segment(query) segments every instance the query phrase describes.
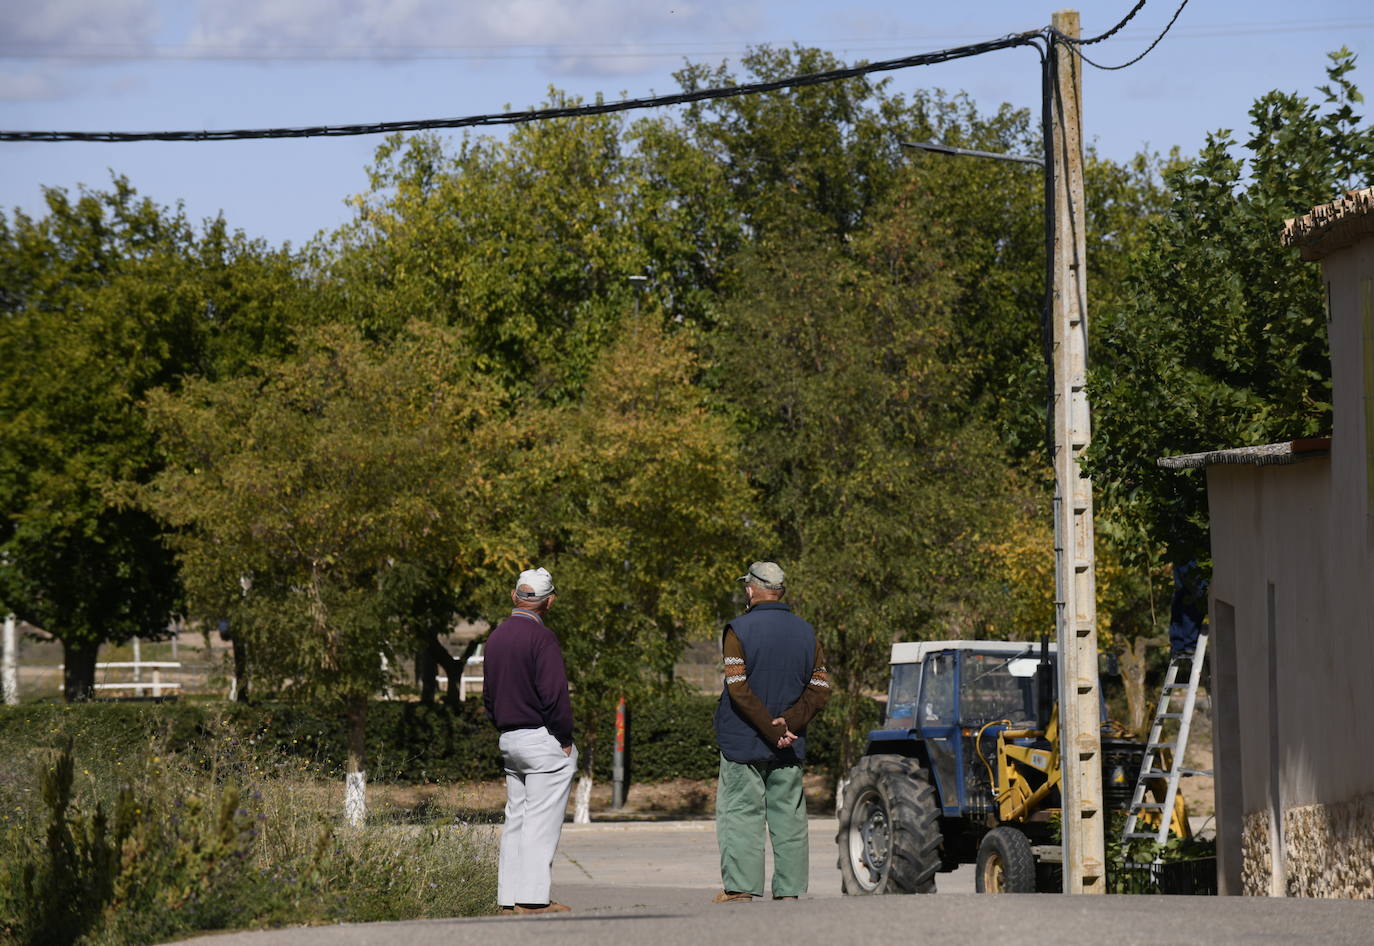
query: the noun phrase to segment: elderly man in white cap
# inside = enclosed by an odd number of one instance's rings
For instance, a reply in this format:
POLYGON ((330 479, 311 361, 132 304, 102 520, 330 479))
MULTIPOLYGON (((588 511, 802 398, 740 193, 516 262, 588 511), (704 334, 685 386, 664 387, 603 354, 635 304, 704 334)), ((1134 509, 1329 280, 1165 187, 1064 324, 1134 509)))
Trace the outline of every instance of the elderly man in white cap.
POLYGON ((485 648, 483 697, 487 714, 501 732, 499 743, 505 767, 508 797, 500 846, 497 898, 502 914, 534 914, 566 912, 570 909, 550 897, 552 862, 556 852, 577 761, 566 671, 560 644, 543 622, 556 597, 552 578, 545 568, 522 571, 512 594, 514 610, 491 634, 485 648))

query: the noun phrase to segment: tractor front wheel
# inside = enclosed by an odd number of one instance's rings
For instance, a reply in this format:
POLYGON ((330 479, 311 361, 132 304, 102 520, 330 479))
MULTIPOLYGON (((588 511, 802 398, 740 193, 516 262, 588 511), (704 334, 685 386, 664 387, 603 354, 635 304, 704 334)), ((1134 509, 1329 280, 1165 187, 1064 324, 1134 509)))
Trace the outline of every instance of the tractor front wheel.
POLYGON ((1000 826, 988 832, 980 843, 977 856, 975 886, 978 893, 1034 893, 1036 889, 1036 866, 1030 843, 1025 834, 1013 827, 1000 826))
POLYGON ((843 892, 852 895, 935 893, 935 874, 941 865, 939 812, 927 774, 918 762, 899 756, 867 756, 852 769, 845 790, 837 837, 843 892))

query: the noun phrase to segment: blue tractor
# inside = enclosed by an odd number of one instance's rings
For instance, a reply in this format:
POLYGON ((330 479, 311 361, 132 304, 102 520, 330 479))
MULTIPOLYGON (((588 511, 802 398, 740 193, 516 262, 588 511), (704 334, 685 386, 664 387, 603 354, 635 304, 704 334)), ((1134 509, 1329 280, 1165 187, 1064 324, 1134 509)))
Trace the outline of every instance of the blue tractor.
MULTIPOLYGON (((977 864, 976 887, 979 892, 1028 892, 1057 889, 1062 858, 1056 827, 1060 806, 1054 645, 999 641, 896 642, 892 648, 890 688, 883 728, 869 732, 865 752, 843 782, 839 795, 837 844, 845 894, 935 893, 937 873, 970 863, 977 864)), ((1103 733, 1103 803, 1108 810, 1128 808, 1146 747, 1137 741, 1103 733)))

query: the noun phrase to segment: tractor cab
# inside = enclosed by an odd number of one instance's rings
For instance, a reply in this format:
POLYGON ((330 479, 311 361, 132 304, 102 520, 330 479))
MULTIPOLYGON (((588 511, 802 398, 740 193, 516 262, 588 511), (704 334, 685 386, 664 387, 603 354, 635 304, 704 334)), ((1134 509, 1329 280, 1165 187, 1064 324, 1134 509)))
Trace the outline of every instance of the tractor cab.
POLYGON ((931 774, 943 816, 985 815, 993 810, 997 736, 1004 730, 1044 730, 1053 708, 1055 644, 1048 644, 1044 656, 1038 644, 998 641, 897 642, 892 648, 890 685, 883 727, 868 734, 868 753, 892 752, 917 757, 931 774), (1042 671, 1042 655, 1049 660, 1042 671))

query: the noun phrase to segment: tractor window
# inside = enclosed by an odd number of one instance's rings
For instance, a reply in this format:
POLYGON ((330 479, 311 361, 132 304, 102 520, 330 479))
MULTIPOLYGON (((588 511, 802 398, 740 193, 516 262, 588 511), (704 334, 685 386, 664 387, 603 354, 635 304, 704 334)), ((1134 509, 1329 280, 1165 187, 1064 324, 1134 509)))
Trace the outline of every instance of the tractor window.
POLYGON ((912 729, 915 724, 914 718, 920 679, 921 663, 895 664, 891 666, 891 680, 885 729, 912 729))
POLYGON ((951 652, 928 656, 924 662, 925 670, 920 705, 920 725, 952 725, 955 721, 954 695, 955 673, 955 654, 951 652))
POLYGON ((970 724, 1005 719, 1017 723, 1027 723, 1035 720, 1035 677, 1012 671, 1015 660, 1003 655, 965 653, 964 658, 960 710, 963 724, 970 724))

